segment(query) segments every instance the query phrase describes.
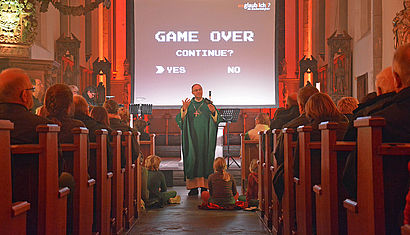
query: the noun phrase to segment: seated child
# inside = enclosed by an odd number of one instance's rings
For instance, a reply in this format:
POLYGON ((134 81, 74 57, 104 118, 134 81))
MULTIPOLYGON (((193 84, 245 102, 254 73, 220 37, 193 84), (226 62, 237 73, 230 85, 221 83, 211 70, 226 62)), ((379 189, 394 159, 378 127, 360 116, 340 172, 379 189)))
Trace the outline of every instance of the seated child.
POLYGON ((225 208, 231 208, 235 206, 235 202, 237 198, 237 191, 235 182, 232 176, 226 171, 227 167, 225 159, 221 157, 215 159, 213 167, 214 167, 214 173, 209 176, 208 179, 209 192, 205 191, 202 192, 201 197, 204 203, 212 203, 225 208))
POLYGON ((147 207, 162 207, 167 204, 170 198, 176 197, 176 191, 167 191, 167 185, 166 187, 165 177, 163 173, 159 171, 159 167, 161 160, 159 156, 153 155, 149 155, 145 161, 145 166, 148 171, 148 175, 147 186, 149 193, 149 197, 147 207))
MULTIPOLYGON (((248 207, 258 207, 259 203, 258 198, 258 176, 257 172, 258 168, 257 160, 253 159, 250 164, 249 168, 250 172, 248 176, 247 190, 246 193, 246 202, 248 203, 248 207)), ((239 199, 241 201, 245 201, 245 196, 240 196, 239 199)))

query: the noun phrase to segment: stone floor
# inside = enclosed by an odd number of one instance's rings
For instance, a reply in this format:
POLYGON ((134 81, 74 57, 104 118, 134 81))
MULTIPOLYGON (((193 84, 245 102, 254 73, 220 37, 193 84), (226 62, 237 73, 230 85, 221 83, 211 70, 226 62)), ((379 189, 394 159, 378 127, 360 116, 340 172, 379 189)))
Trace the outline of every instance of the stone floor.
POLYGON ((181 197, 181 204, 169 205, 160 209, 153 209, 146 212, 142 216, 136 223, 129 233, 134 235, 141 234, 204 234, 268 234, 255 212, 251 212, 239 210, 229 211, 205 210, 201 210, 196 207, 201 203, 200 196, 188 197, 187 195, 188 191, 183 187, 173 187, 168 190, 175 190, 181 197))

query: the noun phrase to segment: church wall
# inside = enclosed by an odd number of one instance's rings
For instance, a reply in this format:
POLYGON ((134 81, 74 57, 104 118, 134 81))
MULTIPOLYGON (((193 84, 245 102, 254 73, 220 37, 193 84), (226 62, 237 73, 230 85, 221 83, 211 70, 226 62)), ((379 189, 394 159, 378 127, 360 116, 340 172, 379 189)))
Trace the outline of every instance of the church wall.
POLYGON ((362 0, 358 1, 354 0, 349 0, 348 9, 349 9, 348 22, 349 20, 348 33, 352 37, 353 49, 353 54, 352 79, 353 96, 357 98, 357 77, 358 77, 368 72, 368 91, 372 91, 374 89, 372 77, 373 77, 373 44, 372 19, 372 15, 371 0, 362 0))
POLYGON ((54 60, 55 41, 60 35, 60 15, 59 11, 50 4, 47 13, 40 13, 39 11, 37 19, 39 23, 38 33, 35 41, 31 49, 31 58, 34 59, 50 60, 54 60))
MULTIPOLYGON (((81 42, 79 52, 79 62, 80 66, 86 67, 87 65, 85 58, 85 16, 70 16, 69 19, 71 33, 73 33, 81 42)), ((70 4, 74 6, 83 5, 84 5, 84 0, 70 0, 70 4)))
POLYGON ((383 48, 382 55, 383 53, 382 64, 383 68, 391 66, 395 49, 394 48, 393 31, 392 33, 393 26, 392 21, 398 12, 404 9, 402 0, 383 0, 382 6, 383 10, 382 20, 383 24, 382 28, 383 32, 383 48))

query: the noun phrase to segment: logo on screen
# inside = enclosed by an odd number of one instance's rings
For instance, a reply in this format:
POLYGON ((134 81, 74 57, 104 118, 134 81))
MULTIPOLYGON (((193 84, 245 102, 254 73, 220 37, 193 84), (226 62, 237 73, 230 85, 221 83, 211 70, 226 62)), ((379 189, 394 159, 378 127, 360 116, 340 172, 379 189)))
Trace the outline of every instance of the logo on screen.
POLYGON ((250 3, 249 2, 242 4, 238 4, 238 8, 240 8, 249 11, 269 11, 271 6, 271 3, 269 2, 256 2, 250 3))

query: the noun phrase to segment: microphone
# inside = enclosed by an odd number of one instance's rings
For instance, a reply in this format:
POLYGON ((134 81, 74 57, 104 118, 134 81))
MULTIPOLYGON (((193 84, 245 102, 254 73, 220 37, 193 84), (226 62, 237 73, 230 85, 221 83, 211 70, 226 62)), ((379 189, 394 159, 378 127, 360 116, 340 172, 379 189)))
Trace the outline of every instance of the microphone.
POLYGON ((209 91, 209 99, 207 98, 204 99, 206 104, 209 105, 207 104, 212 104, 213 102, 211 100, 211 91, 209 91))

